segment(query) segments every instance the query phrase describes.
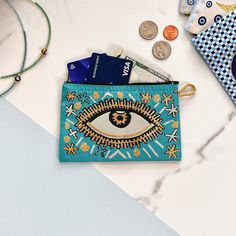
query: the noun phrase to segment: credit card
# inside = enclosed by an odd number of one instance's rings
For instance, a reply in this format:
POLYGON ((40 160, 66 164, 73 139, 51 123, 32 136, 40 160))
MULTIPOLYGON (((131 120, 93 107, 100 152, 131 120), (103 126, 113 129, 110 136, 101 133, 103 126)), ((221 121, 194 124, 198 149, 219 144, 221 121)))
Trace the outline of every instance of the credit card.
POLYGON ((87 83, 87 75, 90 63, 90 56, 89 58, 85 58, 80 60, 69 63, 67 65, 68 70, 69 74, 69 82, 74 83, 87 83))
POLYGON ((93 53, 90 59, 90 64, 87 77, 87 83, 92 84, 112 84, 117 85, 128 84, 132 68, 133 63, 129 60, 110 56, 103 54, 93 53))
POLYGON ((136 54, 120 47, 115 45, 111 45, 109 51, 111 55, 121 58, 127 59, 132 61, 133 62, 133 66, 132 71, 130 77, 129 83, 158 83, 160 82, 171 81, 171 75, 167 72, 155 64, 158 64, 156 63, 154 64, 148 61, 136 54))

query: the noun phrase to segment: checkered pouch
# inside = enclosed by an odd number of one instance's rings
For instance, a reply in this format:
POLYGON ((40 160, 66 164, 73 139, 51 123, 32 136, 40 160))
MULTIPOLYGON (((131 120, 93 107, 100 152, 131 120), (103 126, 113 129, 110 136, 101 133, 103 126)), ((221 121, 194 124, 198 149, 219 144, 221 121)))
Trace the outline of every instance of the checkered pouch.
POLYGON ((194 45, 200 54, 207 64, 230 97, 236 105, 236 10, 219 21, 215 23, 209 28, 200 34, 195 37, 192 41, 194 45))

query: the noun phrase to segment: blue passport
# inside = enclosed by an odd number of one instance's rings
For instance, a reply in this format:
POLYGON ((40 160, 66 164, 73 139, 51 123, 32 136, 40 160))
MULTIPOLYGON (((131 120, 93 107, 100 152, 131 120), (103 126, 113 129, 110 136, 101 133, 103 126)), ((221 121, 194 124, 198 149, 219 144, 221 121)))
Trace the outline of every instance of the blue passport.
POLYGON ((128 84, 132 68, 133 63, 129 60, 110 56, 103 54, 93 53, 90 59, 90 64, 87 76, 87 83, 90 84, 112 84, 117 85, 128 84))

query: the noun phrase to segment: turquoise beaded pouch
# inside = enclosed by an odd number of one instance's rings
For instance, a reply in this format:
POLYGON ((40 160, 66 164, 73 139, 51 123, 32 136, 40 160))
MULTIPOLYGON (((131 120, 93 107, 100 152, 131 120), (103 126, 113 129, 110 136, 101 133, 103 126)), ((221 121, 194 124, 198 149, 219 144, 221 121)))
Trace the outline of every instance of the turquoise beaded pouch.
POLYGON ((64 83, 62 91, 61 113, 61 117, 59 158, 61 162, 103 162, 126 161, 172 161, 181 160, 181 143, 180 124, 179 107, 178 82, 165 82, 167 83, 147 84, 111 85, 98 85, 80 84, 64 83))

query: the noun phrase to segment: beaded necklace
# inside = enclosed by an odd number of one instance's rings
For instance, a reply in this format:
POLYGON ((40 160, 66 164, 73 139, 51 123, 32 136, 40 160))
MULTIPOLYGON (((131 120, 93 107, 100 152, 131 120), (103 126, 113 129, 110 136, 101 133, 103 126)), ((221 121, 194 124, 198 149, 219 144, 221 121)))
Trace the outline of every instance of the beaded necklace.
POLYGON ((11 73, 4 75, 0 76, 0 79, 5 79, 9 78, 14 77, 14 80, 12 84, 4 91, 0 93, 0 96, 2 96, 9 92, 15 85, 21 81, 21 75, 25 72, 31 69, 38 64, 41 60, 47 53, 48 49, 51 39, 51 24, 48 16, 45 10, 36 2, 32 0, 28 0, 31 2, 41 11, 45 18, 47 23, 48 29, 48 34, 46 43, 42 49, 40 54, 30 65, 26 67, 25 65, 27 54, 27 38, 25 30, 21 19, 18 13, 11 3, 6 0, 6 2, 13 11, 15 14, 20 24, 24 40, 24 51, 22 63, 19 71, 17 72, 11 73))

